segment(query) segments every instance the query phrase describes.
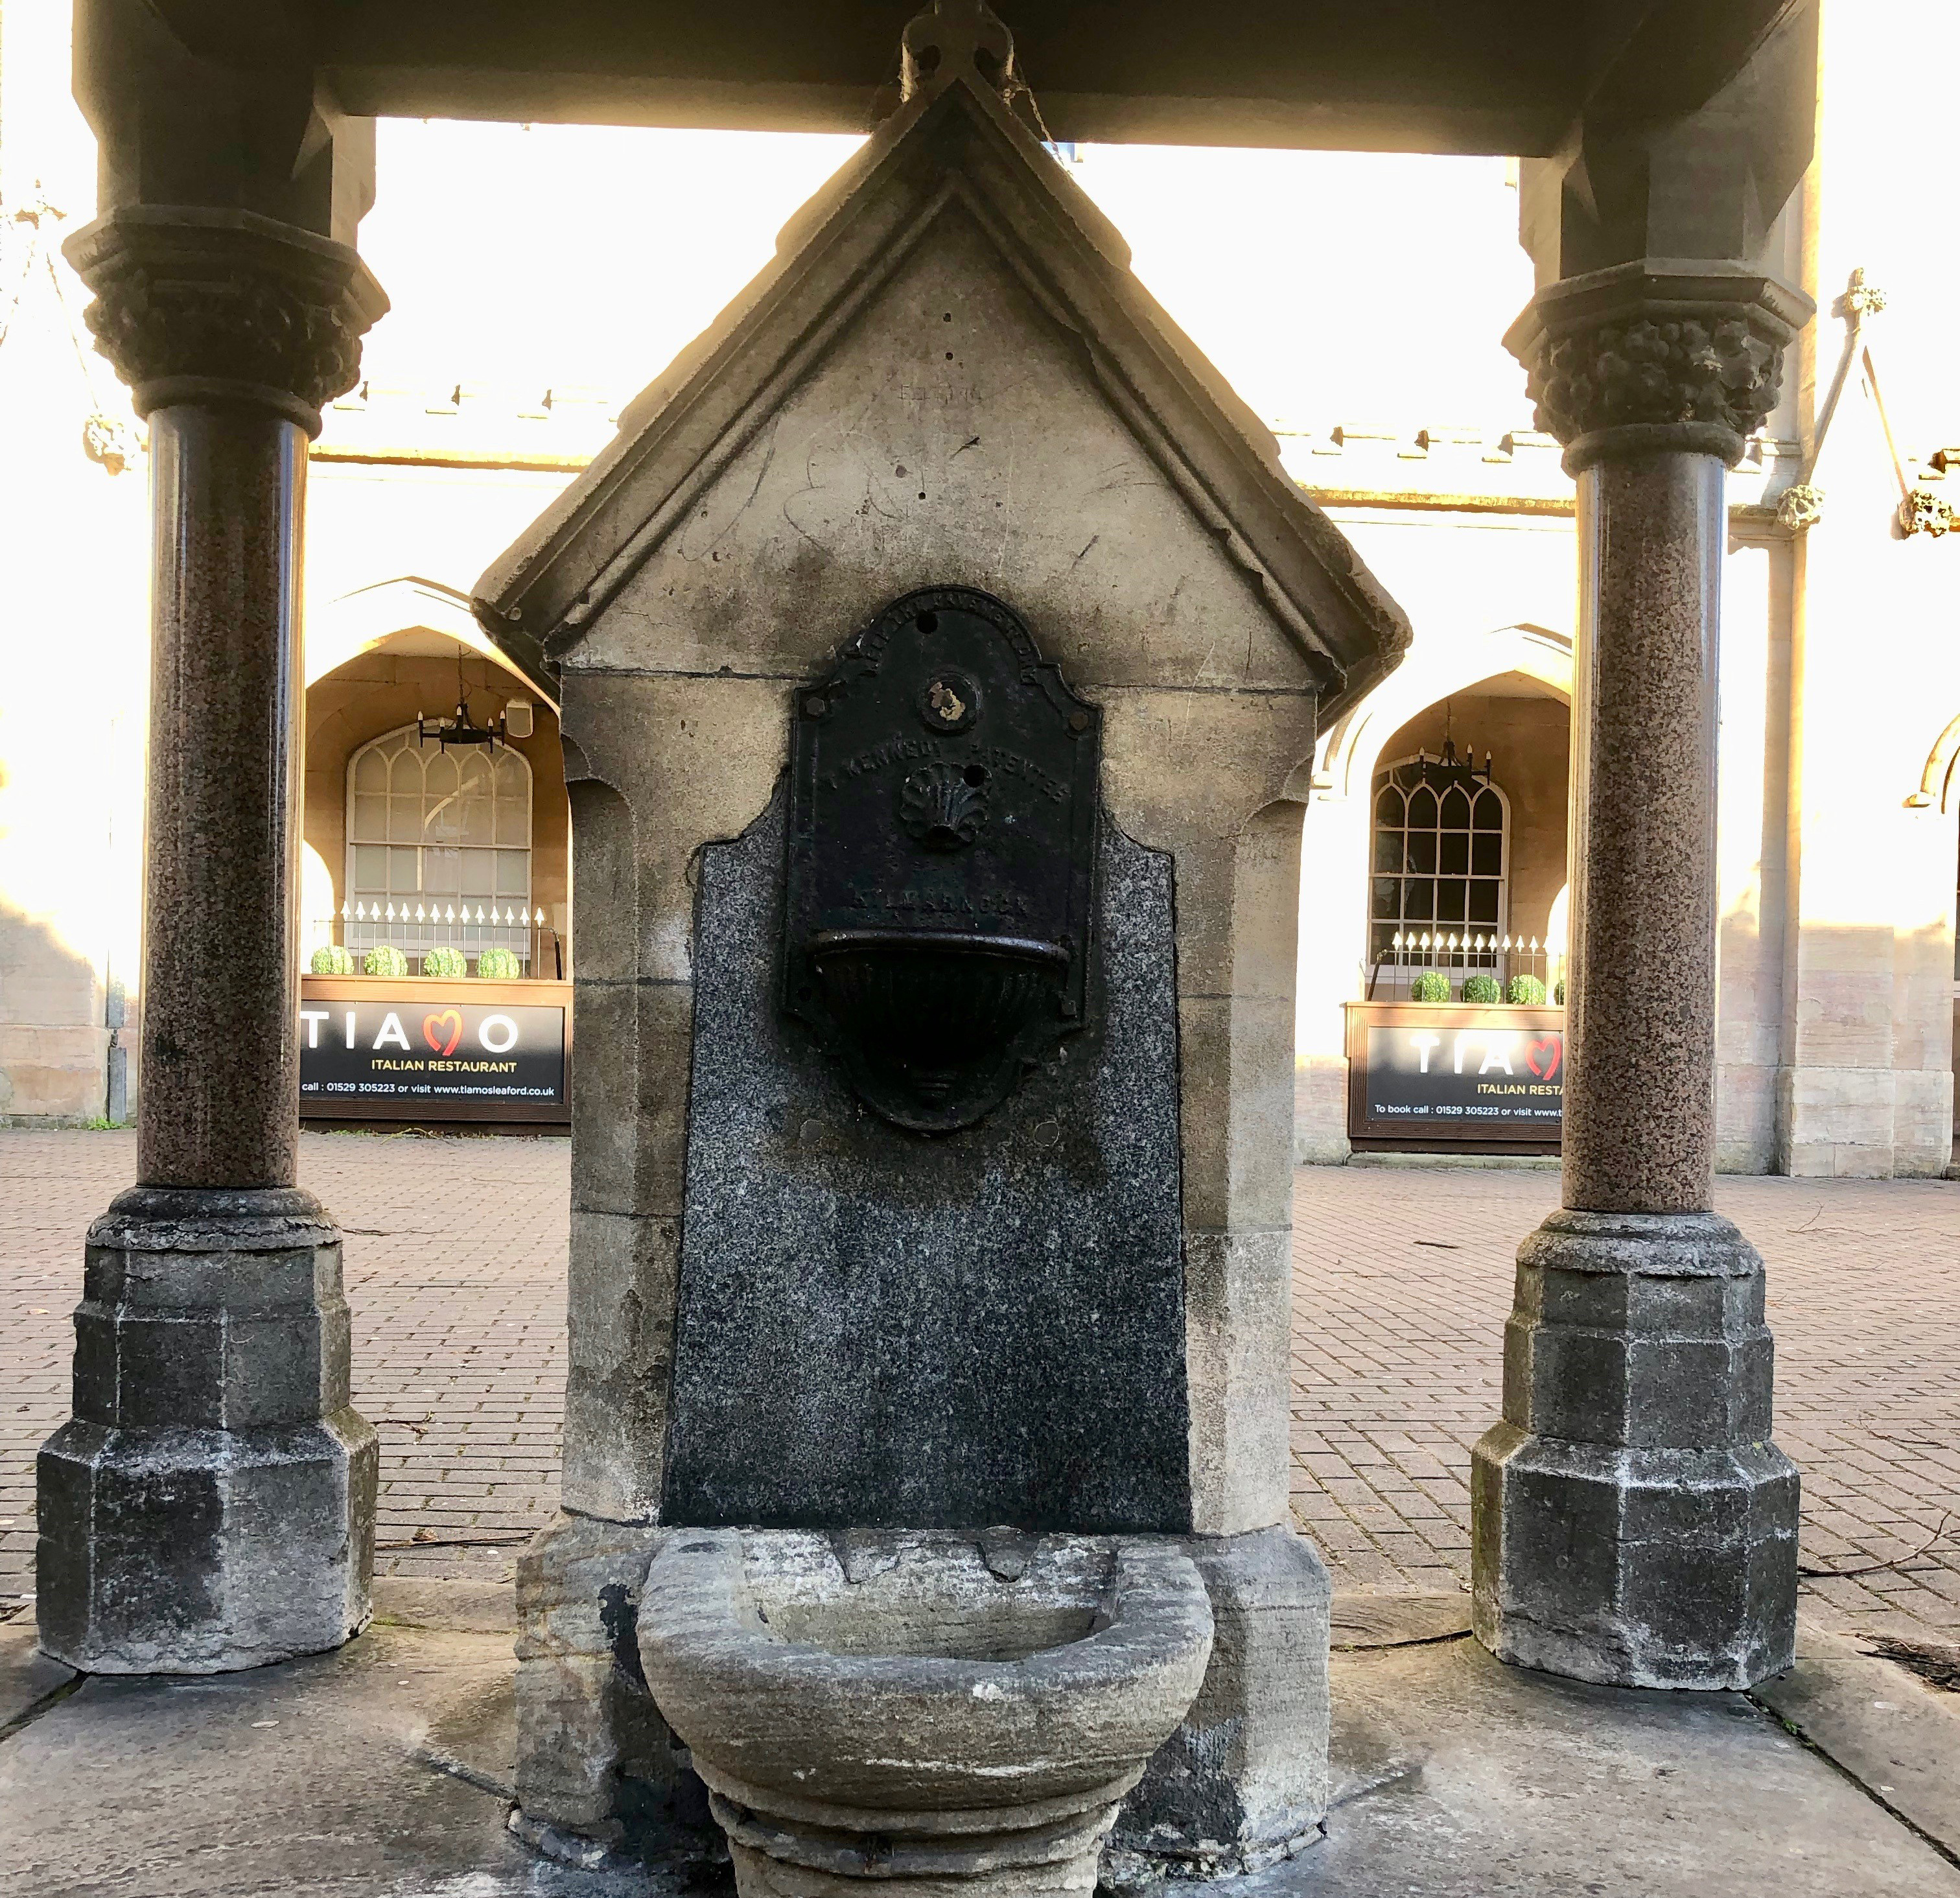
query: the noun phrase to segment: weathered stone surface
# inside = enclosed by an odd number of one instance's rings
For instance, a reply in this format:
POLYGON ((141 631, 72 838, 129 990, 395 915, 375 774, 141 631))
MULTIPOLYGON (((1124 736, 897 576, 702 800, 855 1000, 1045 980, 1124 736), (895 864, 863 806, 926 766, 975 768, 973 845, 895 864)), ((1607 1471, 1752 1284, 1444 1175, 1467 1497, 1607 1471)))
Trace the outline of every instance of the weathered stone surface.
POLYGON ((1795 1604, 1798 1474, 1773 1444, 1713 1451, 1633 1450, 1532 1437, 1500 1423, 1475 1447, 1472 1471, 1476 1552, 1484 1564, 1473 1597, 1473 1626, 1478 1638, 1501 1659, 1605 1685, 1712 1689, 1744 1688, 1790 1664, 1795 1604))
POLYGON ((1767 1442, 1770 1431, 1774 1343, 1765 1322, 1763 1263, 1731 1222, 1715 1215, 1591 1215, 1555 1213, 1520 1246, 1514 1310, 1506 1330, 1504 1417, 1520 1429, 1552 1438, 1629 1447, 1698 1449, 1767 1442))
POLYGON ((1471 1600, 1468 1593, 1380 1594, 1357 1589, 1335 1592, 1332 1605, 1331 1641, 1335 1652, 1345 1652, 1424 1644, 1468 1637, 1472 1634, 1471 1600))
POLYGON ((1192 1527, 1201 1535, 1220 1538, 1243 1530, 1242 1525, 1284 1520, 1287 1511, 1293 1262, 1290 1224, 1265 1231, 1187 1231, 1185 1241, 1185 1352, 1190 1396, 1192 1527))
POLYGON ((1211 1647, 1211 1615, 1198 1572, 1176 1546, 1153 1540, 863 1532, 844 1538, 797 1531, 676 1530, 649 1571, 638 1626, 641 1655, 651 1688, 711 1790, 744 1896, 860 1892, 870 1878, 882 1890, 926 1894, 956 1879, 963 1890, 1002 1894, 1089 1890, 1118 1801, 1198 1693, 1211 1647))
MULTIPOLYGON (((1811 1694, 1777 1705, 1871 1791, 1738 1696, 1626 1694, 1500 1666, 1472 1642, 1461 1641, 1335 1657, 1337 1808, 1326 1839, 1255 1887, 1278 1898, 1579 1898, 1589 1882, 1629 1898, 1952 1898, 1955 1870, 1885 1806, 1960 1849, 1951 1814, 1960 1759, 1909 1717, 1908 1679, 1882 1661, 1901 1691, 1843 1674, 1835 1712, 1856 1696, 1863 1758, 1811 1694)), ((514 1851, 504 1823, 512 1751, 509 1635, 382 1626, 334 1654, 236 1675, 191 1693, 167 1680, 94 1679, 5 1741, 0 1795, 0 1877, 11 1898, 266 1898, 269 1893, 339 1898, 641 1898, 689 1888, 639 1868, 574 1872, 514 1851)))
POLYGON ((1191 1523, 1184 1287, 1178 1198, 1178 1084, 1169 865, 1104 825, 1088 1021, 982 1125, 938 1138, 908 1133, 864 1110, 832 1063, 776 1007, 783 841, 781 800, 740 841, 707 851, 702 862, 688 1186, 664 1521, 693 1524, 941 1527, 997 1521, 1033 1528, 1174 1531, 1191 1523))
POLYGON ((538 1537, 519 1557, 517 1584, 518 1749, 514 1782, 518 1807, 528 1821, 616 1846, 644 1833, 667 1836, 708 1823, 705 1794, 649 1694, 635 1642, 643 1581, 666 1531, 601 1521, 566 1512, 538 1537))
POLYGON ((667 1437, 667 1408, 679 1246, 679 1221, 575 1210, 571 1215, 568 1284, 568 1343, 561 1494, 566 1508, 619 1522, 651 1521, 657 1514, 667 1437))
POLYGON ((7 1729, 49 1702, 49 1698, 69 1686, 78 1678, 74 1670, 49 1658, 39 1650, 36 1629, 30 1618, 0 1625, 0 1730, 7 1729))
POLYGON ((1112 1849, 1112 1868, 1128 1883, 1155 1877, 1208 1877, 1255 1870, 1316 1842, 1327 1811, 1330 1583, 1312 1546, 1283 1526, 1246 1535, 1180 1540, 1205 1581, 1215 1629, 1211 1661, 1203 1687, 1176 1731, 1160 1748, 1123 1807, 1112 1849))
POLYGON ((1502 1659, 1613 1685, 1709 1688, 1746 1686, 1788 1664, 1795 1624, 1798 1473, 1769 1439, 1771 1366, 1760 1259, 1730 1223, 1713 1215, 1555 1213, 1520 1249, 1516 1313, 1507 1329, 1504 1420, 1485 1435, 1472 1456, 1474 1629, 1502 1659))
POLYGON ((1950 1861, 1960 1853, 1960 1699, 1951 1691, 1929 1686, 1893 1660, 1881 1658, 1859 1641, 1829 1633, 1806 1618, 1799 1626, 1794 1664, 1758 1684, 1751 1696, 1838 1766, 1846 1776, 1938 1847, 1950 1861))
POLYGON ((44 1650, 87 1673, 212 1672, 250 1666, 337 1645, 367 1621, 377 1462, 375 1433, 350 1407, 347 1307, 341 1290, 339 1237, 313 1197, 295 1189, 235 1193, 138 1187, 121 1196, 91 1232, 77 1330, 72 1418, 41 1450, 38 1466, 37 1612, 44 1650))

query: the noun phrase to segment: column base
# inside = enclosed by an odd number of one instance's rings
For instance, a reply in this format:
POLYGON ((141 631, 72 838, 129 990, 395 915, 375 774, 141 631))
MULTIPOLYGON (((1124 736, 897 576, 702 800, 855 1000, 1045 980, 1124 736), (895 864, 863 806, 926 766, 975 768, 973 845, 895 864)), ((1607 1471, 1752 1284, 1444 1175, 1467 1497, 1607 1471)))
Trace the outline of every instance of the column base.
POLYGON ((1215 1623, 1213 1653, 1203 1687, 1179 1731, 1160 1747, 1123 1807, 1104 1860, 1103 1883, 1120 1889, 1171 1877, 1195 1880, 1249 1873, 1293 1855, 1320 1839, 1328 1801, 1330 1580, 1317 1552, 1286 1526, 1277 1526, 1227 1537, 1179 1537, 1174 1545, 1191 1556, 1206 1583, 1215 1623))
POLYGON ((378 1452, 374 1432, 348 1405, 348 1314, 341 1287, 339 1237, 316 1201, 296 1189, 233 1192, 138 1188, 120 1196, 89 1234, 84 1298, 76 1313, 74 1416, 43 1446, 37 1463, 37 1613, 43 1651, 84 1673, 197 1674, 243 1669, 340 1645, 368 1619, 378 1452))
POLYGON ((1472 1495, 1479 1548, 1488 1533, 1500 1549, 1494 1572, 1479 1568, 1472 1602, 1473 1629, 1480 1642, 1502 1661, 1572 1678, 1619 1686, 1742 1691, 1793 1664, 1799 1475, 1774 1444, 1728 1451, 1634 1451, 1537 1438, 1502 1423, 1489 1431, 1473 1451, 1472 1495))
POLYGON ((1731 1224, 1712 1215, 1555 1214, 1519 1250, 1517 1304, 1507 1332, 1504 1417, 1475 1447, 1472 1464, 1473 1630, 1499 1659, 1592 1683, 1653 1689, 1743 1689, 1791 1664, 1794 1646, 1799 1476, 1769 1438, 1771 1362, 1760 1259, 1731 1224))

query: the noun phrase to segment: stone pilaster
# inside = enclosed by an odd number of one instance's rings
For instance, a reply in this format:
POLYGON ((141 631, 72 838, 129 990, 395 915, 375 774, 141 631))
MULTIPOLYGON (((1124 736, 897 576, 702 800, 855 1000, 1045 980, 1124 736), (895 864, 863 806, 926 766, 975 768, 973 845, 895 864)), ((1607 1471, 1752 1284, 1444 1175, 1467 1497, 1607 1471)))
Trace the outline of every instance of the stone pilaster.
POLYGON ((1578 487, 1580 578, 1574 702, 1564 1207, 1520 1248, 1516 1307, 1507 1330, 1503 1419, 1478 1444, 1473 1462, 1474 1616, 1478 1637, 1503 1659, 1588 1680, 1630 1686, 1742 1688, 1790 1664, 1794 1630, 1799 1479, 1770 1438, 1772 1362, 1761 1259, 1732 1224, 1713 1215, 1716 661, 1726 471, 1776 402, 1783 349, 1809 314, 1806 298, 1740 266, 1648 260, 1557 283, 1540 293, 1507 339, 1527 368, 1539 427, 1560 437, 1578 487))
POLYGON ((361 335, 387 303, 352 249, 246 212, 142 207, 116 211, 72 237, 67 254, 97 295, 87 320, 150 423, 153 481, 153 616, 138 1185, 92 1228, 77 1335, 72 1417, 40 1453, 37 1607, 43 1648, 87 1672, 215 1672, 337 1645, 367 1619, 376 1469, 374 1433, 352 1408, 339 1233, 297 1180, 297 904, 301 752, 299 581, 306 449, 323 401, 352 385, 361 335))

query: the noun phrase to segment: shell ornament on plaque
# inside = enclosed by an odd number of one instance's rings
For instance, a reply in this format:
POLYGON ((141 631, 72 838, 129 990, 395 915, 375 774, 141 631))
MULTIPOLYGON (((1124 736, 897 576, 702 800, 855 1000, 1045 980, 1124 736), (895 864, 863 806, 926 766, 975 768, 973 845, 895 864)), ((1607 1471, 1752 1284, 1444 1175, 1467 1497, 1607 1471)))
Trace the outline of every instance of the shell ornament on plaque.
POLYGON ((830 676, 797 695, 787 865, 784 1005, 839 1061, 861 1100, 887 1119, 918 1132, 945 1133, 975 1123, 999 1105, 1058 1038, 1083 1026, 1088 997, 1100 714, 1071 692, 1010 608, 972 589, 937 587, 898 600, 845 647, 830 676))
POLYGON ((936 762, 905 779, 900 791, 901 821, 908 833, 928 848, 940 851, 954 851, 973 843, 988 820, 987 797, 991 773, 986 766, 975 762, 962 766, 936 762))

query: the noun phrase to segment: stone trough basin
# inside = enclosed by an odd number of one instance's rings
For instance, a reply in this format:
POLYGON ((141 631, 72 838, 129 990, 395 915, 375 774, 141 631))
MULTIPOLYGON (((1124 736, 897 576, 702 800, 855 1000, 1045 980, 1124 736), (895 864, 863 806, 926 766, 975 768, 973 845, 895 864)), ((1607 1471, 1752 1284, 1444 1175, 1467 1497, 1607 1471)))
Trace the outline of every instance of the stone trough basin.
POLYGON ((892 1892, 943 1890, 948 1879, 972 1893, 1090 1893, 1118 1804, 1197 1696, 1210 1655, 1213 1625, 1204 1588, 1192 1562, 1172 1546, 1141 1540, 886 1530, 832 1537, 816 1531, 673 1530, 651 1564, 638 1619, 640 1658, 656 1703, 691 1754, 730 1845, 742 1898, 807 1898, 863 1891, 868 1880, 892 1892))

